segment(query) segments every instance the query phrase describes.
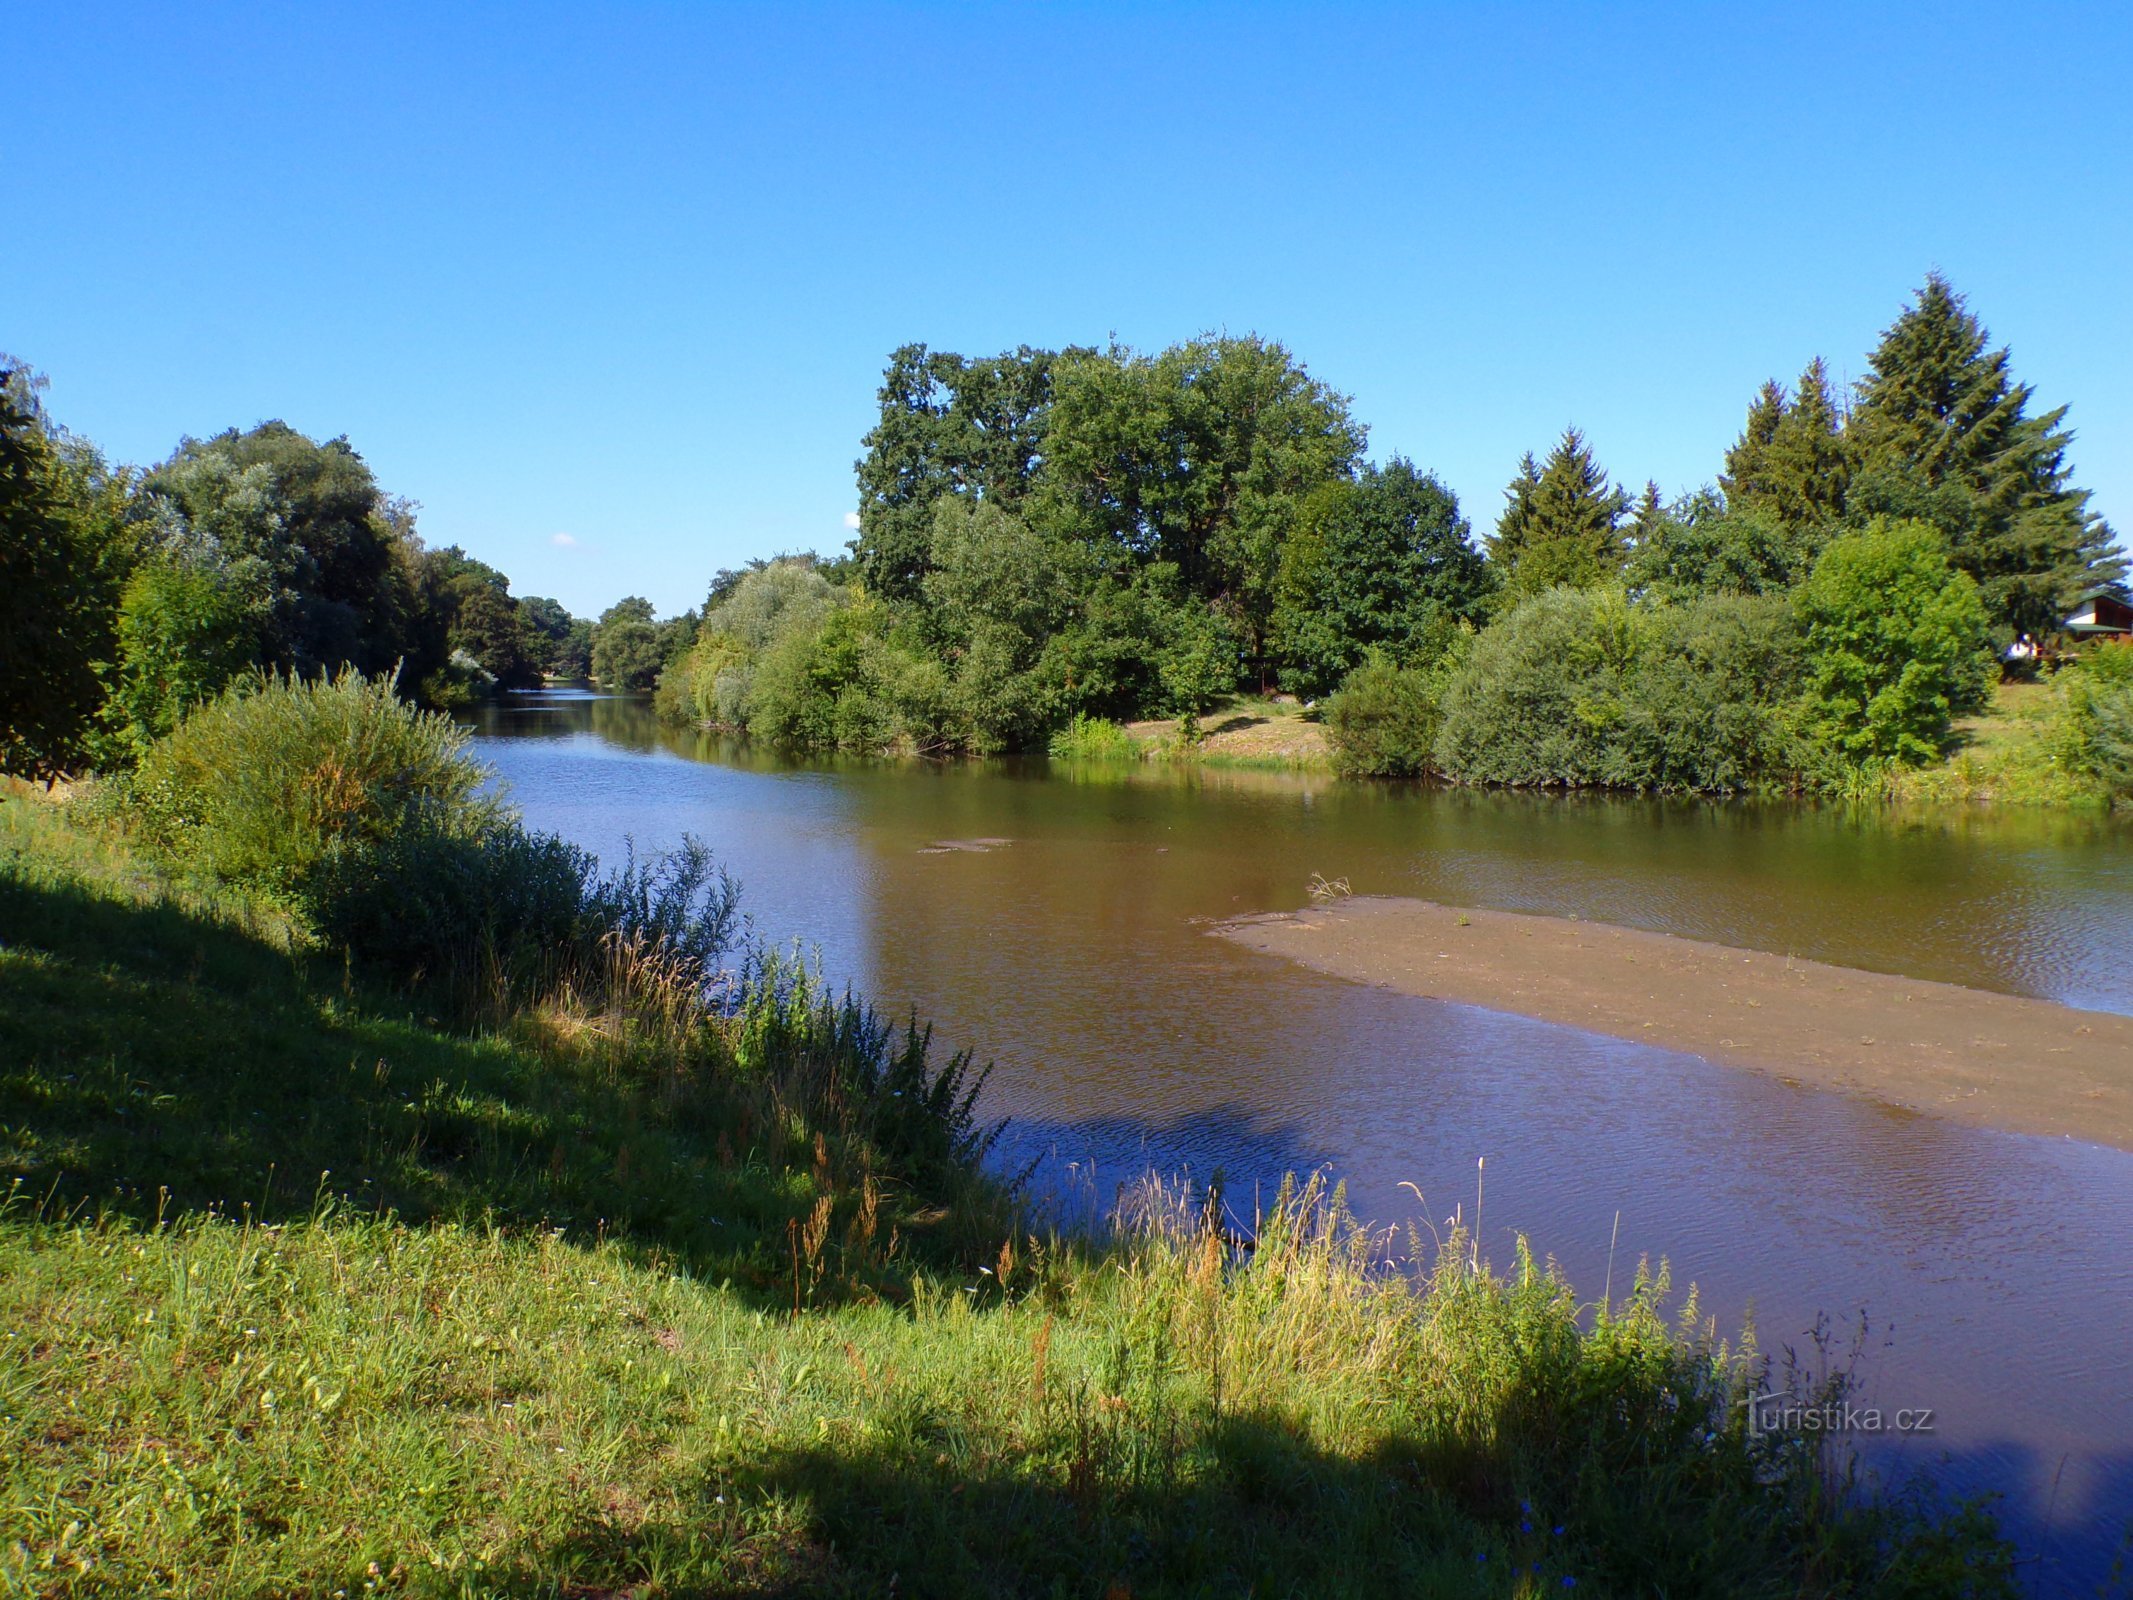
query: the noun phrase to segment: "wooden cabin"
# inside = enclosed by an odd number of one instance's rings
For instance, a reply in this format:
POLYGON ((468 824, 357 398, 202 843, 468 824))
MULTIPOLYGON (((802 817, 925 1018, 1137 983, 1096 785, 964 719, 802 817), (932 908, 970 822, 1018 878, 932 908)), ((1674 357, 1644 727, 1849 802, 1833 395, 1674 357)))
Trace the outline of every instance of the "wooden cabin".
POLYGON ((2133 604, 2122 591, 2110 588, 2098 588, 2083 596, 2075 609, 2062 623, 2066 632, 2077 638, 2133 638, 2133 604))

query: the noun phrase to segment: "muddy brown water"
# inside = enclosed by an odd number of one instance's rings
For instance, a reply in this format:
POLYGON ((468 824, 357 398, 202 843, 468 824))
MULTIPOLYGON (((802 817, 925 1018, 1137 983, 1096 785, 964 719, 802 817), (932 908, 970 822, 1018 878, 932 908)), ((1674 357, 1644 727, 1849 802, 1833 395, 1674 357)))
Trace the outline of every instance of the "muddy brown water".
POLYGON ((477 746, 530 820, 609 856, 703 836, 737 874, 758 933, 816 949, 827 972, 997 1064, 988 1106, 1012 1119, 1003 1162, 1039 1161, 1039 1178, 1066 1198, 1098 1201, 1146 1170, 1221 1177, 1240 1211, 1290 1171, 1330 1168, 1361 1215, 1389 1225, 1473 1218, 1477 1158, 1487 1157, 1481 1236, 1499 1262, 1523 1232, 1590 1297, 1661 1255, 1728 1328, 1752 1314, 1764 1349, 1802 1345, 1824 1315, 1846 1344, 1865 1318, 1864 1397, 1884 1411, 1931 1409, 1932 1432, 1856 1440, 1879 1473, 1926 1472, 1946 1493, 1994 1493, 2038 1592, 2094 1592, 2133 1523, 2133 1155, 2100 1144, 1974 1127, 1632 1041, 1346 981, 1205 935, 1215 919, 1305 906, 1313 873, 1374 893, 1597 921, 2133 1015, 2133 827, 2095 817, 1492 795, 1261 773, 1065 772, 1040 761, 979 765, 792 763, 657 724, 643 702, 560 692, 520 698, 480 716, 477 746))

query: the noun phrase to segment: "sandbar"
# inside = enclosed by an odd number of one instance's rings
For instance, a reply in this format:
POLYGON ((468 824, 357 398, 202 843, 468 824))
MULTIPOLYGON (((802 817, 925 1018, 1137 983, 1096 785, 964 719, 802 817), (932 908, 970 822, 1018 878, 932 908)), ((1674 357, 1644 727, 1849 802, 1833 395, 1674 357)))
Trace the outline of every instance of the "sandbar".
POLYGON ((1976 1125, 2133 1149, 2133 1018, 1937 982, 1923 981, 1608 924, 1385 897, 1354 897, 1299 911, 1232 918, 1212 930, 1223 938, 1341 977, 1406 993, 1512 1013, 1683 1052, 1976 1125))

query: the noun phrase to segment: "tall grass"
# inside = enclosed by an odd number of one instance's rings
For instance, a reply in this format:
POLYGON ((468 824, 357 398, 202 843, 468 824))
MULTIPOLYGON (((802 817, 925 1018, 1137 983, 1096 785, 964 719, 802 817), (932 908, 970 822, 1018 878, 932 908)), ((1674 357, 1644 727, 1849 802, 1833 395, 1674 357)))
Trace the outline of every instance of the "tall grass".
POLYGON ((1050 758, 1061 761, 1109 763, 1138 761, 1143 755, 1141 748, 1121 724, 1077 712, 1069 723, 1052 734, 1048 746, 1050 758))

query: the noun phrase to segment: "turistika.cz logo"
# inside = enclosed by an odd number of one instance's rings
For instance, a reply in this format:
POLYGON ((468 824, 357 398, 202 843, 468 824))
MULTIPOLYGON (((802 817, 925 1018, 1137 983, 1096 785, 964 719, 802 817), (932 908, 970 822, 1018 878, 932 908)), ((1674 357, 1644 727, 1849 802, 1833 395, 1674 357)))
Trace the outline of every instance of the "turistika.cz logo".
POLYGON ((1751 1396, 1741 1402, 1746 1411, 1750 1436, 1780 1433, 1929 1434, 1935 1431, 1935 1413, 1932 1407, 1907 1407, 1889 1411, 1850 1400, 1810 1401, 1783 1392, 1751 1396))

